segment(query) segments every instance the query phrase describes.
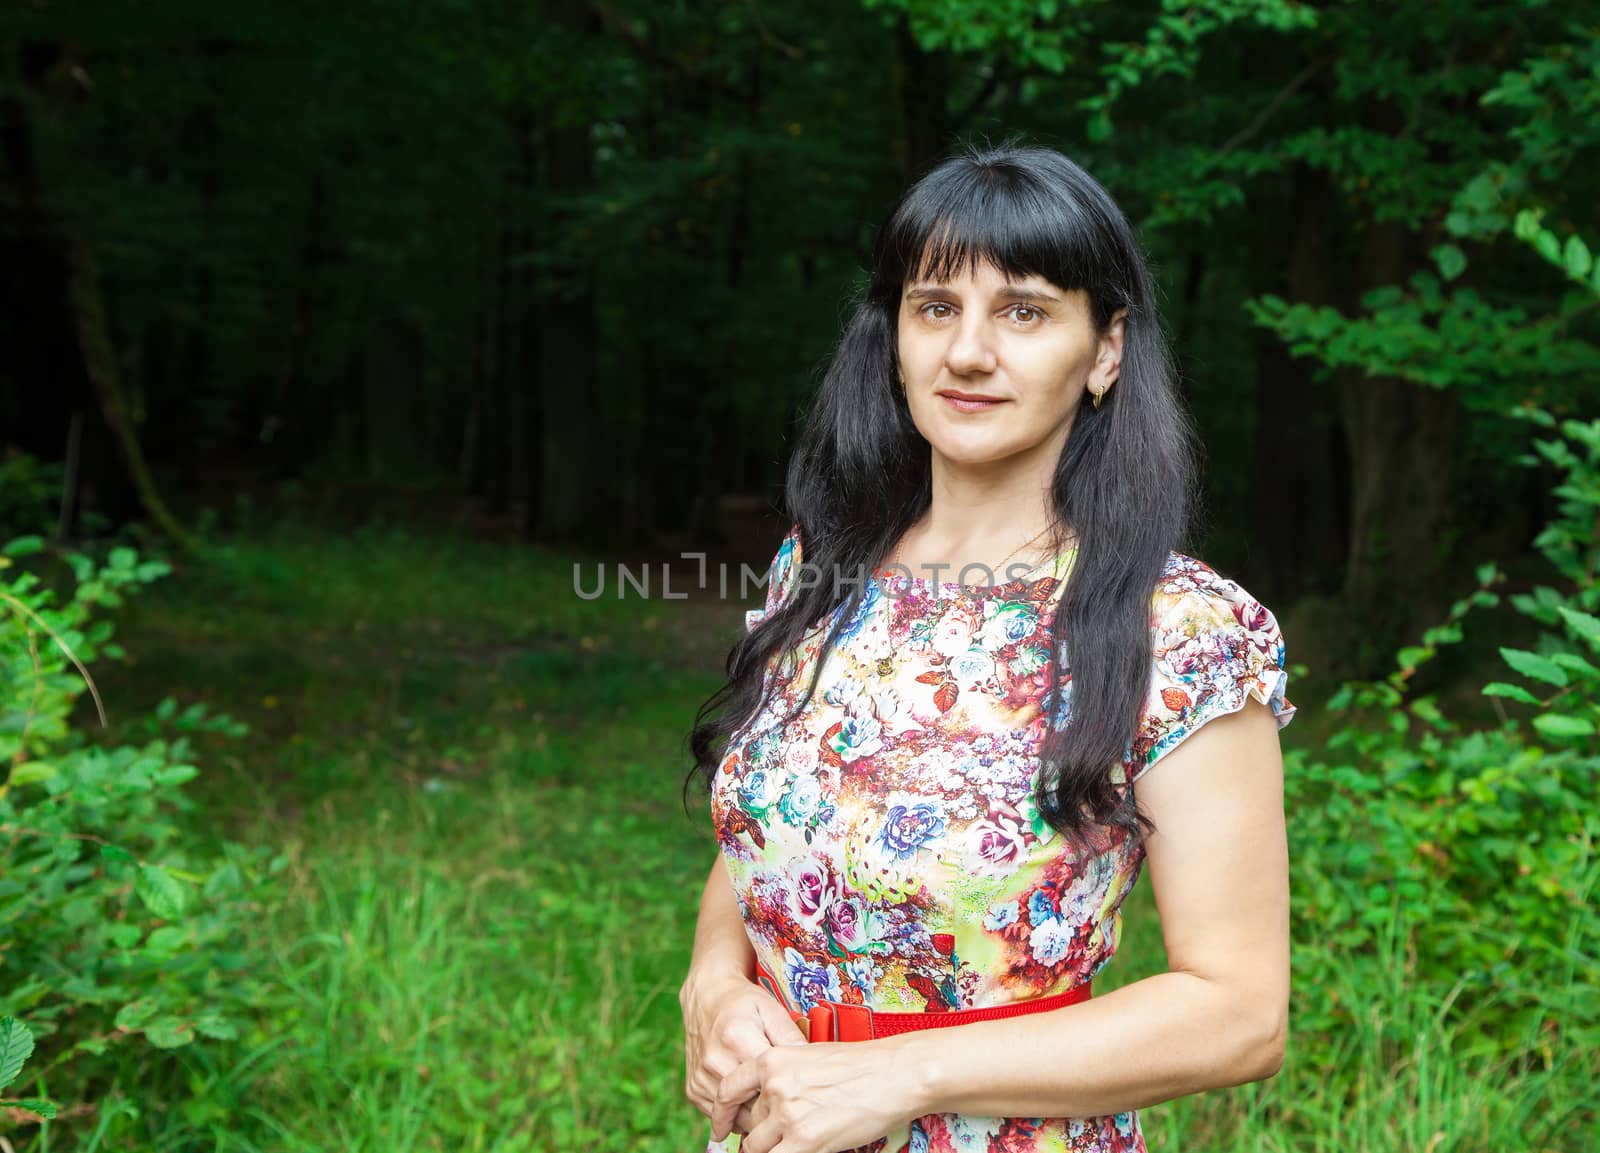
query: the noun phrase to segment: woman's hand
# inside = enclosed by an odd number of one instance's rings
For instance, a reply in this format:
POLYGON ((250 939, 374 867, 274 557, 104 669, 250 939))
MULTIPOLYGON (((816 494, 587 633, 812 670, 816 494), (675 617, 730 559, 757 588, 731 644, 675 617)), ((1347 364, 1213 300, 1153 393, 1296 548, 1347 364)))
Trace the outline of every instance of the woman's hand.
POLYGON ((871 1143, 926 1112, 912 1062, 906 1059, 900 1037, 865 1041, 769 1047, 742 1061, 723 1078, 712 1113, 712 1141, 721 1140, 730 1132, 743 1132, 739 1153, 767 1153, 781 1143, 784 1153, 830 1153, 871 1143), (741 1117, 749 1128, 738 1129, 741 1117))
MULTIPOLYGON (((724 1076, 742 1063, 775 1046, 806 1046, 806 1041, 783 1005, 760 985, 738 974, 707 978, 691 974, 679 990, 686 1038, 686 1098, 708 1118, 712 1116, 724 1076)), ((725 1111, 729 1125, 717 1137, 718 1141, 731 1132, 746 1133, 753 1122, 753 1100, 725 1111)))

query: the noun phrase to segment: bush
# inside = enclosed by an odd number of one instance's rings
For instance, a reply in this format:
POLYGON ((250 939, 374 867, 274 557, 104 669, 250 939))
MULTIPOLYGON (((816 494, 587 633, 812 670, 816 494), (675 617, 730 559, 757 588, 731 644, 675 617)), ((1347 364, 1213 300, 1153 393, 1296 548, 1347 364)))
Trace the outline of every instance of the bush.
POLYGON ((0 453, 0 540, 17 535, 45 532, 53 526, 59 511, 64 480, 64 469, 60 464, 43 462, 28 454, 10 450, 0 453))
MULTIPOLYGON (((0 1015, 14 1016, 39 1040, 32 1076, 38 1096, 56 1099, 64 1118, 92 1113, 137 1078, 141 1105, 182 1108, 186 1094, 181 1060, 167 1051, 234 1040, 246 1011, 261 993, 257 961, 243 946, 248 918, 268 900, 274 868, 258 854, 228 843, 201 850, 180 829, 178 818, 192 809, 182 787, 196 775, 189 740, 198 733, 242 734, 244 727, 195 705, 181 712, 170 698, 131 728, 138 742, 101 747, 69 723, 75 700, 88 690, 101 705, 86 667, 99 657, 120 658, 105 611, 169 570, 161 561, 141 561, 131 549, 113 548, 104 564, 78 553, 64 557, 73 574, 71 593, 58 605, 56 592, 14 560, 43 552, 38 538, 19 538, 0 551, 0 880, 0 1015)), ((37 1112, 14 1108, 0 1115, 0 1131, 37 1121, 37 1112)), ((139 1108, 122 1105, 117 1114, 136 1118, 139 1108)))
MULTIPOLYGON (((1444 714, 1434 697, 1408 695, 1415 669, 1463 637, 1462 621, 1472 608, 1497 606, 1503 577, 1491 563, 1477 570, 1478 587, 1416 646, 1399 652, 1396 670, 1380 682, 1345 684, 1327 706, 1351 719, 1328 743, 1326 759, 1295 751, 1287 775, 1296 924, 1305 937, 1296 941, 1297 1033, 1336 1037, 1373 1026, 1362 1005, 1339 1002, 1337 989, 1350 987, 1349 970, 1403 946, 1404 972, 1371 975, 1377 989, 1395 983, 1436 994, 1466 1041, 1482 1049, 1509 1052, 1522 1047, 1592 1054, 1600 1041, 1600 917, 1595 900, 1600 828, 1600 668, 1600 587, 1600 423, 1567 420, 1556 439, 1535 442, 1539 456, 1565 472, 1558 515, 1535 540, 1561 581, 1512 598, 1513 606, 1544 629, 1534 650, 1500 650, 1514 678, 1485 685, 1483 693, 1505 703, 1499 728, 1470 732, 1444 714)), ((1520 415, 1548 429, 1557 424, 1547 413, 1529 408, 1520 415)))

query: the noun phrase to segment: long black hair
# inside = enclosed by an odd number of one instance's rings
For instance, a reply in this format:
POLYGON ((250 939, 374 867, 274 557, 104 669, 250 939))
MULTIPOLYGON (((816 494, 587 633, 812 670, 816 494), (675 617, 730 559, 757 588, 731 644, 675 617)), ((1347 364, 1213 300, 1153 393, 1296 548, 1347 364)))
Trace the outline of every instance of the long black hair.
MULTIPOLYGON (((1106 190, 1076 163, 1053 149, 1007 143, 964 147, 909 187, 875 238, 869 284, 847 323, 788 468, 785 501, 788 522, 799 525, 803 562, 823 572, 870 572, 931 505, 931 448, 915 426, 897 382, 897 323, 907 278, 942 280, 985 261, 1017 280, 1035 274, 1067 291, 1086 291, 1094 332, 1104 336, 1117 310, 1127 309, 1119 374, 1098 408, 1081 402, 1050 482, 1054 514, 1076 537, 1076 553, 1055 610, 1039 784, 1034 800, 1042 819, 1082 846, 1090 824, 1151 832, 1155 825, 1136 807, 1131 786, 1118 791, 1109 770, 1125 760, 1150 687, 1152 596, 1171 553, 1183 543, 1195 501, 1197 442, 1192 419, 1177 397, 1175 373, 1155 305, 1149 270, 1134 231, 1106 190), (1070 694, 1064 692, 1061 672, 1070 672, 1070 694)), ((817 653, 810 689, 790 717, 810 700, 827 653, 865 595, 865 587, 796 579, 790 595, 734 646, 726 662, 726 683, 701 706, 688 742, 695 761, 684 786, 698 774, 710 785, 729 738, 765 704, 769 658, 792 649, 831 613, 835 620, 817 653)))

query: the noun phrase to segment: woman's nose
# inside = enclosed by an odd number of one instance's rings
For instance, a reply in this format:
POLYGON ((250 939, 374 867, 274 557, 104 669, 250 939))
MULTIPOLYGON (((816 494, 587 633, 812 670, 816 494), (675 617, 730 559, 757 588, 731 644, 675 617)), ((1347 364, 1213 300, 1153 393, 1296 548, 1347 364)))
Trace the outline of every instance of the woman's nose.
POLYGON ((963 318, 947 352, 946 360, 951 372, 960 375, 980 374, 993 371, 995 364, 993 344, 993 334, 986 318, 980 315, 972 315, 963 318))

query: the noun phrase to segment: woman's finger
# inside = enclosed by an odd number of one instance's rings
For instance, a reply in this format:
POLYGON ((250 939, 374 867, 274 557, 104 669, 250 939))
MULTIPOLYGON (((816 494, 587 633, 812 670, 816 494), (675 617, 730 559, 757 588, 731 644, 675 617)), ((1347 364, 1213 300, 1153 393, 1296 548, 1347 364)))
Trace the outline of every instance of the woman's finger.
POLYGON ((712 1140, 722 1140, 731 1130, 732 1123, 740 1106, 758 1095, 761 1081, 760 1059, 752 1059, 743 1062, 723 1077, 711 1115, 712 1140))
POLYGON ((808 1040, 783 1004, 770 996, 757 1003, 764 1041, 773 1045, 804 1045, 808 1040))
POLYGON ((761 1122, 753 1126, 749 1132, 741 1138, 740 1153, 768 1153, 776 1146, 783 1135, 776 1121, 764 1117, 761 1122))
POLYGON ((759 1094, 756 1098, 740 1106, 732 1122, 732 1131, 742 1135, 747 1134, 757 1126, 766 1116, 765 1099, 759 1094))
MULTIPOLYGON (((771 1015, 770 1005, 776 1007, 778 1003, 764 993, 758 998, 750 998, 725 1017, 719 1019, 714 1033, 713 1048, 721 1048, 732 1054, 736 1063, 748 1060, 776 1042, 769 1039, 774 1025, 769 1019, 771 1015)), ((790 1020, 789 1025, 798 1037, 798 1030, 790 1020)))

